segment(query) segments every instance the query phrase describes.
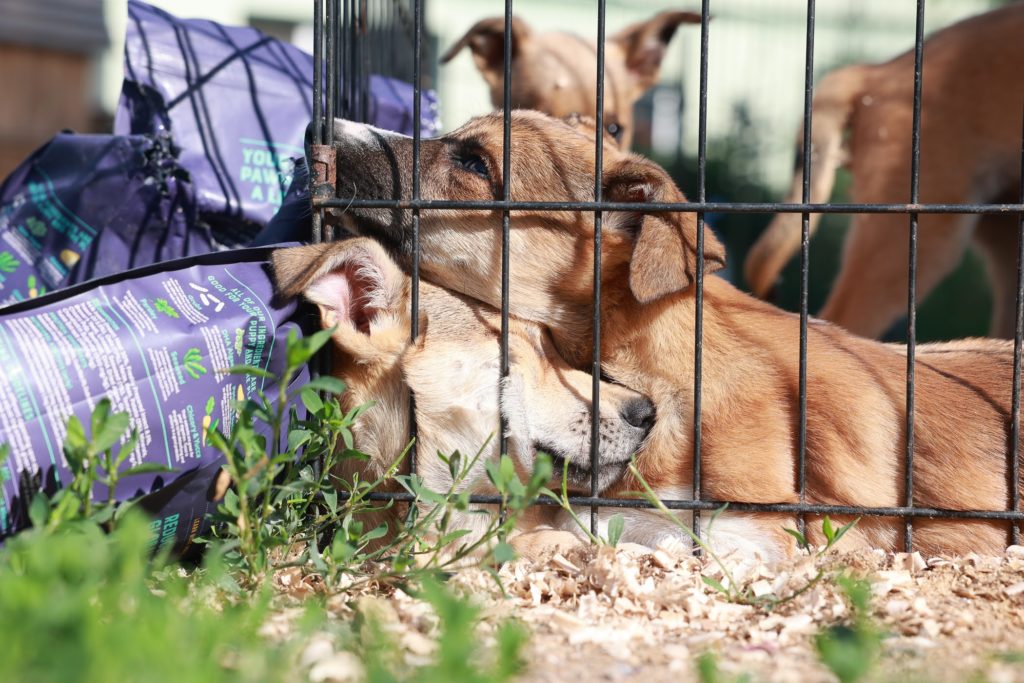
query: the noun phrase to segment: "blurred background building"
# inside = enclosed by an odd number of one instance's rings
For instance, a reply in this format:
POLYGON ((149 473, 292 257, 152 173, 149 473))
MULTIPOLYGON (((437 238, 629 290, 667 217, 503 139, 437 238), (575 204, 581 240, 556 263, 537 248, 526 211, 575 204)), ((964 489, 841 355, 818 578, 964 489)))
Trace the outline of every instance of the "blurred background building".
POLYGON ((0 176, 4 177, 33 150, 63 128, 89 131, 103 126, 98 98, 101 83, 97 77, 98 65, 110 47, 102 0, 1 0, 0 5, 0 176))

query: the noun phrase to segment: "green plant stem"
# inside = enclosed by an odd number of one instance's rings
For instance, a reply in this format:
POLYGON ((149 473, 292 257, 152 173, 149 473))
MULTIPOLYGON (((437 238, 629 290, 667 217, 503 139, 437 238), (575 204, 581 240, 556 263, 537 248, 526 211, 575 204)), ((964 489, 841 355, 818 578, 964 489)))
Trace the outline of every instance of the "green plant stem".
POLYGON ((731 573, 725 563, 714 551, 709 544, 705 542, 699 537, 673 513, 662 502, 636 468, 635 464, 631 463, 628 468, 644 489, 645 497, 652 505, 676 526, 685 532, 695 544, 705 551, 708 555, 722 571, 728 582, 730 594, 734 594, 737 590, 737 585, 731 573))
POLYGON ((560 496, 554 496, 551 492, 547 492, 548 496, 559 503, 560 507, 566 512, 579 528, 586 535, 590 542, 596 545, 604 544, 601 538, 590 532, 589 525, 585 525, 575 512, 569 501, 568 490, 568 470, 569 462, 567 458, 563 465, 563 471, 560 484, 560 496))

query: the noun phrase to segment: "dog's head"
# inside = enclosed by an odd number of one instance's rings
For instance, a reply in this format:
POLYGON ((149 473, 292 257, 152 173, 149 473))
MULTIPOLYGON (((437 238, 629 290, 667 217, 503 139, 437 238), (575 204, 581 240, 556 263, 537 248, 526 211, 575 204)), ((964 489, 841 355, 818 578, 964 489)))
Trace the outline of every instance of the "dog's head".
MULTIPOLYGON (((335 364, 331 371, 347 384, 351 402, 377 401, 378 406, 365 414, 355 433, 357 446, 374 460, 368 465, 378 474, 397 456, 408 437, 408 392, 415 394, 420 474, 433 490, 443 490, 452 483, 448 468, 435 454, 457 452, 470 459, 487 443, 476 469, 466 478, 466 486, 477 488, 485 481, 483 462, 498 455, 496 434, 503 413, 508 425, 509 449, 523 472, 528 473, 539 450, 552 455, 559 475, 567 462, 570 483, 576 489, 589 491, 591 472, 590 462, 591 376, 570 368, 558 354, 539 326, 512 320, 509 337, 510 370, 503 382, 500 376, 497 314, 481 305, 424 283, 421 292, 420 335, 410 342, 410 282, 376 241, 359 239, 278 250, 272 260, 281 295, 304 295, 319 307, 323 327, 334 327, 335 364)), ((654 407, 648 399, 624 387, 602 382, 600 409, 600 490, 618 481, 654 424, 654 407)))
MULTIPOLYGON (((567 336, 586 337, 592 314, 595 215, 589 211, 512 211, 510 215, 511 309, 514 315, 550 326, 561 341, 567 336)), ((609 304, 628 296, 642 304, 690 290, 698 267, 696 214, 671 212, 607 211, 602 222, 602 276, 609 304)), ((567 121, 528 111, 514 111, 511 116, 511 198, 518 201, 573 202, 593 201, 595 192, 595 130, 577 117, 567 121)), ((497 307, 501 301, 502 213, 497 211, 425 208, 420 217, 421 272, 426 279, 497 307)), ((492 201, 501 197, 503 125, 500 113, 479 117, 444 137, 421 143, 421 198, 432 200, 442 199, 492 201)), ((362 198, 409 199, 412 168, 412 139, 358 124, 338 120, 335 124, 339 194, 362 198)), ((666 171, 652 161, 620 151, 606 139, 603 146, 602 197, 611 202, 686 202, 666 171)), ((399 209, 350 209, 342 214, 349 230, 377 238, 406 265, 414 252, 411 211, 399 209)), ((725 250, 710 231, 704 231, 703 264, 706 273, 724 266, 725 250)))
MULTIPOLYGON (((533 31, 523 19, 513 18, 511 29, 511 104, 513 108, 534 109, 560 118, 573 113, 596 116, 597 55, 594 43, 571 33, 541 33, 533 31)), ((633 135, 633 104, 656 82, 668 44, 680 24, 701 22, 700 13, 666 10, 646 21, 636 23, 609 37, 606 42, 605 65, 604 125, 622 148, 628 149, 633 135)), ((503 107, 505 36, 503 17, 480 20, 441 57, 442 64, 450 61, 464 48, 469 48, 475 63, 490 88, 492 105, 503 107)))

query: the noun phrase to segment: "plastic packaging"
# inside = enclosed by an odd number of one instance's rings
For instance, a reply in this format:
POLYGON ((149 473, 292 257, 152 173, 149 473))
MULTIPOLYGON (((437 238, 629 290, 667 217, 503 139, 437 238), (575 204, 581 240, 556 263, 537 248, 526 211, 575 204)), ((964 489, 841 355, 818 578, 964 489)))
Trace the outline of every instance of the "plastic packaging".
POLYGON ((211 251, 214 247, 209 229, 196 220, 192 186, 178 167, 168 139, 152 136, 77 135, 64 133, 57 136, 34 153, 0 185, 0 303, 25 300, 68 285, 157 262, 211 251))
MULTIPOLYGON (((181 165, 192 174, 200 211, 212 226, 217 240, 229 246, 248 243, 277 210, 291 181, 295 157, 303 157, 303 135, 312 117, 313 57, 295 47, 269 37, 254 28, 225 26, 206 20, 181 19, 144 3, 130 0, 125 52, 125 78, 114 131, 123 134, 169 131, 181 151, 181 165)), ((413 134, 413 88, 407 83, 371 74, 369 81, 369 122, 381 128, 413 134)), ((421 94, 421 134, 431 136, 439 130, 436 96, 428 90, 421 94)))
MULTIPOLYGON (((139 444, 123 468, 149 461, 174 468, 174 474, 141 474, 121 480, 115 493, 118 501, 166 488, 173 494, 156 495, 142 506, 157 518, 159 539, 186 551, 192 539, 209 529, 203 516, 214 502, 210 497, 221 455, 206 442, 205 427, 217 420, 225 433, 234 420, 234 401, 272 389, 265 378, 225 374, 226 368, 246 363, 278 374, 283 367, 284 342, 289 330, 296 329, 295 303, 272 304, 273 286, 265 262, 270 250, 252 249, 210 254, 143 268, 0 309, 0 443, 9 443, 10 453, 0 475, 3 497, 0 503, 0 538, 28 525, 27 507, 36 490, 55 490, 71 477, 62 449, 68 416, 74 414, 88 427, 93 407, 103 395, 111 399, 113 410, 130 413, 130 427, 139 431, 139 444)), ((96 498, 106 498, 108 492, 97 486, 96 498)))

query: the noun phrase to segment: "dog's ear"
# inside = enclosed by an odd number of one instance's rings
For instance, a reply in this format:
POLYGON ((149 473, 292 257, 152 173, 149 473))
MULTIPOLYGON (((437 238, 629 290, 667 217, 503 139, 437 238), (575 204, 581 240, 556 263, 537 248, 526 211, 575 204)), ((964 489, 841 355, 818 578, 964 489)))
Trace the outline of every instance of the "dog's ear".
MULTIPOLYGON (((505 41, 503 17, 492 17, 478 22, 443 55, 440 60, 442 64, 448 62, 466 46, 470 47, 475 63, 487 82, 494 87, 503 81, 505 41)), ((511 30, 511 60, 515 60, 531 32, 527 24, 513 16, 511 30)))
POLYGON ((293 298, 301 295, 318 306, 324 329, 339 324, 350 325, 360 332, 368 334, 370 323, 381 313, 397 314, 404 309, 408 279, 382 247, 367 237, 348 240, 276 250, 271 257, 278 297, 293 298))
MULTIPOLYGON (((697 250, 697 222, 695 214, 675 212, 609 212, 605 220, 606 227, 627 231, 634 238, 629 267, 629 285, 634 296, 640 303, 649 303, 669 294, 687 289, 694 283, 698 265, 697 250)), ((683 202, 688 201, 663 168, 641 157, 630 156, 606 172, 603 197, 612 202, 683 202)), ((712 231, 705 229, 703 244, 703 271, 709 274, 725 266, 725 250, 712 231)))
POLYGON ((682 11, 666 11, 658 14, 649 20, 631 25, 611 37, 608 41, 618 44, 624 53, 627 70, 637 82, 639 89, 646 90, 656 82, 667 47, 679 25, 683 23, 701 23, 701 13, 682 11))

